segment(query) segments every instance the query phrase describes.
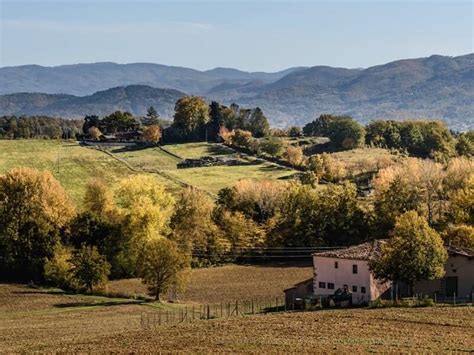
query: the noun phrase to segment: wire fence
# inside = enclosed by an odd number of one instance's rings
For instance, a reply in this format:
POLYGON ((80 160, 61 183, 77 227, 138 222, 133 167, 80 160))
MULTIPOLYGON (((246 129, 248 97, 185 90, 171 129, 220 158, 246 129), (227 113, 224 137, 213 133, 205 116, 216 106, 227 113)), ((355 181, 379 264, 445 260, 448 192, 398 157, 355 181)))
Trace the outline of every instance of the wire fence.
POLYGON ((150 329, 165 325, 169 325, 192 322, 198 320, 205 320, 238 317, 275 312, 282 312, 292 310, 286 305, 284 297, 277 297, 273 298, 258 298, 245 301, 226 302, 222 302, 214 304, 203 304, 180 307, 178 304, 175 308, 158 309, 154 311, 141 311, 140 323, 143 328, 150 329))

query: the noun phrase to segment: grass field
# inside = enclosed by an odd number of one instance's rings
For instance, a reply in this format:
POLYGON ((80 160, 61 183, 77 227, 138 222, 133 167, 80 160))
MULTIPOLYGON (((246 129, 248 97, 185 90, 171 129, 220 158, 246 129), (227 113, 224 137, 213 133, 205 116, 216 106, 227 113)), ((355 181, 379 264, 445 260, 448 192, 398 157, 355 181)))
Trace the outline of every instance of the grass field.
POLYGON ((140 325, 141 311, 154 312, 157 308, 127 300, 109 299, 91 296, 52 294, 18 285, 0 285, 0 353, 23 352, 156 352, 175 352, 184 351, 196 353, 219 352, 320 352, 328 353, 345 352, 389 352, 404 353, 409 352, 438 353, 469 352, 474 350, 474 307, 453 307, 370 309, 329 310, 312 312, 284 313, 211 320, 199 320, 192 323, 158 327, 154 329, 142 329, 140 325))
MULTIPOLYGON (((0 174, 5 172, 15 167, 30 167, 42 170, 49 170, 61 183, 78 206, 82 202, 85 186, 90 178, 102 178, 112 186, 119 180, 134 173, 127 166, 104 153, 97 150, 81 146, 74 142, 60 142, 52 140, 0 140, 0 174)), ((177 188, 173 182, 162 177, 155 176, 171 190, 177 188)))
MULTIPOLYGON (((278 166, 274 164, 264 162, 259 164, 232 166, 219 166, 200 168, 177 169, 176 165, 180 160, 158 148, 149 148, 145 149, 128 151, 113 148, 112 153, 118 157, 125 160, 133 166, 144 171, 150 172, 157 171, 165 171, 170 178, 202 189, 215 196, 221 188, 233 186, 238 180, 246 178, 258 180, 267 179, 274 179, 285 178, 295 173, 294 170, 278 166)), ((183 158, 196 158, 207 155, 220 155, 231 154, 234 152, 223 145, 206 143, 188 143, 176 145, 167 145, 163 147, 171 153, 183 158)))
MULTIPOLYGON (((295 284, 312 276, 312 267, 284 266, 257 266, 227 265, 221 267, 193 269, 190 274, 187 286, 183 293, 178 296, 180 302, 187 303, 216 303, 239 300, 247 300, 259 298, 283 298, 283 290, 295 284)), ((125 280, 111 281, 108 286, 108 291, 126 293, 132 295, 146 293, 146 288, 138 278, 125 280)))
POLYGON ((357 170, 361 170, 362 167, 371 167, 375 168, 376 166, 383 167, 387 166, 396 161, 401 157, 391 154, 389 150, 384 149, 380 148, 359 148, 350 150, 333 153, 330 154, 335 158, 344 162, 347 168, 357 172, 357 170))

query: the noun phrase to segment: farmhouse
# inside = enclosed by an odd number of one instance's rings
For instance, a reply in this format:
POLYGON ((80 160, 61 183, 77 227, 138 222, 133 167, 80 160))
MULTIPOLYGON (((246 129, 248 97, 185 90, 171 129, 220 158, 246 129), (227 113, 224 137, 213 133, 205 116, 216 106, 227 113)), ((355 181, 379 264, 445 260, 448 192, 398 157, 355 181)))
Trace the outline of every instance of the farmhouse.
POLYGON ((313 254, 313 265, 314 269, 313 288, 314 295, 333 295, 337 289, 345 289, 352 293, 352 304, 358 304, 368 303, 378 298, 390 289, 391 282, 382 282, 376 279, 369 270, 369 260, 377 256, 381 250, 380 246, 383 241, 376 240, 358 245, 334 251, 327 251, 313 254))
MULTIPOLYGON (((396 294, 400 297, 408 296, 406 286, 400 283, 384 282, 375 278, 369 268, 369 261, 380 254, 384 240, 376 240, 338 250, 316 253, 312 255, 313 259, 314 276, 312 280, 312 294, 308 294, 307 281, 304 281, 284 291, 289 304, 292 297, 313 298, 319 296, 333 296, 336 290, 348 290, 352 296, 352 304, 363 304, 368 303, 380 297, 389 298, 396 294)), ((447 297, 451 298, 455 296, 458 301, 471 301, 474 297, 474 250, 447 247, 449 257, 445 265, 445 275, 442 279, 418 281, 414 286, 414 293, 440 299, 447 297)))

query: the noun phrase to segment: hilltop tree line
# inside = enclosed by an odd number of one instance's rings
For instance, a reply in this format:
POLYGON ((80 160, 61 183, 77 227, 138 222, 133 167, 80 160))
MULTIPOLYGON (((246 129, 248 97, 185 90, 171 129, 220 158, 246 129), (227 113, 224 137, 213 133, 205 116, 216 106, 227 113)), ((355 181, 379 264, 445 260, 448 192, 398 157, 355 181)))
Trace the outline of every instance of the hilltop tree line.
POLYGON ((44 116, 19 117, 13 116, 4 116, 0 118, 0 139, 31 139, 35 138, 62 139, 77 139, 81 137, 83 121, 81 120, 70 120, 59 118, 55 118, 44 116))
POLYGON ((228 107, 215 102, 208 104, 203 98, 195 96, 185 96, 176 101, 174 117, 172 123, 160 118, 155 108, 151 106, 144 117, 134 117, 131 113, 118 111, 101 118, 93 114, 85 117, 82 123, 78 120, 67 120, 42 116, 25 117, 5 116, 0 118, 0 138, 9 139, 32 138, 68 138, 77 139, 88 138, 98 140, 102 135, 141 130, 143 131, 145 141, 157 143, 163 138, 166 142, 211 141, 222 141, 258 154, 263 153, 273 157, 291 160, 290 164, 295 166, 293 156, 298 163, 298 151, 285 145, 281 137, 329 137, 329 143, 313 145, 314 151, 306 147, 305 155, 327 152, 353 149, 364 146, 382 147, 415 157, 430 158, 441 161, 457 155, 474 156, 474 132, 457 133, 449 131, 442 122, 422 120, 412 121, 375 120, 364 127, 349 116, 339 116, 324 114, 302 127, 291 127, 287 130, 271 129, 267 118, 260 108, 246 109, 233 104, 228 107))

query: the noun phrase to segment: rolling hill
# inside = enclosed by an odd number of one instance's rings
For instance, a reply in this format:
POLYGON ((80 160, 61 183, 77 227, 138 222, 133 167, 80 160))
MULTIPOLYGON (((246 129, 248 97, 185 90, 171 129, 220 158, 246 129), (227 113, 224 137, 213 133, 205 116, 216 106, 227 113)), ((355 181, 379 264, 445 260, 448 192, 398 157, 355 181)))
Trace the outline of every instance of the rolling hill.
POLYGON ((220 84, 227 82, 244 83, 250 80, 258 80, 266 83, 274 81, 299 68, 292 68, 276 73, 253 73, 227 68, 217 68, 207 71, 202 71, 186 68, 147 63, 120 64, 107 62, 97 63, 66 65, 54 67, 47 67, 36 65, 28 65, 13 67, 6 67, 0 68, 0 94, 8 94, 22 92, 38 92, 52 94, 68 94, 82 96, 91 94, 114 87, 132 85, 145 85, 154 87, 175 89, 191 94, 201 94, 220 84))
POLYGON ((101 116, 106 115, 117 110, 128 111, 136 115, 144 115, 148 107, 153 106, 162 117, 172 117, 176 101, 185 94, 179 91, 171 89, 159 89, 141 85, 130 85, 125 87, 119 87, 97 92, 91 95, 81 97, 72 95, 28 93, 12 94, 0 96, 0 114, 5 115, 34 115, 41 114, 53 116, 59 116, 67 118, 83 118, 85 115, 94 114, 101 116))
POLYGON ((277 73, 245 72, 229 68, 217 68, 206 71, 144 63, 128 64, 102 63, 73 65, 54 67, 26 66, 0 68, 0 94, 23 93, 0 96, 0 114, 30 114, 37 113, 74 117, 93 112, 104 114, 117 109, 126 109, 135 114, 143 114, 146 107, 151 105, 158 106, 158 111, 166 117, 170 117, 173 101, 185 94, 196 94, 228 104, 233 102, 245 106, 260 106, 269 117, 273 126, 302 125, 322 113, 348 114, 363 122, 378 118, 387 119, 419 118, 442 119, 454 130, 474 129, 474 53, 462 56, 452 57, 435 55, 424 58, 400 60, 364 69, 351 69, 323 66, 291 68, 277 73), (168 89, 151 89, 158 87, 168 89), (79 97, 70 95, 87 95, 79 97))

